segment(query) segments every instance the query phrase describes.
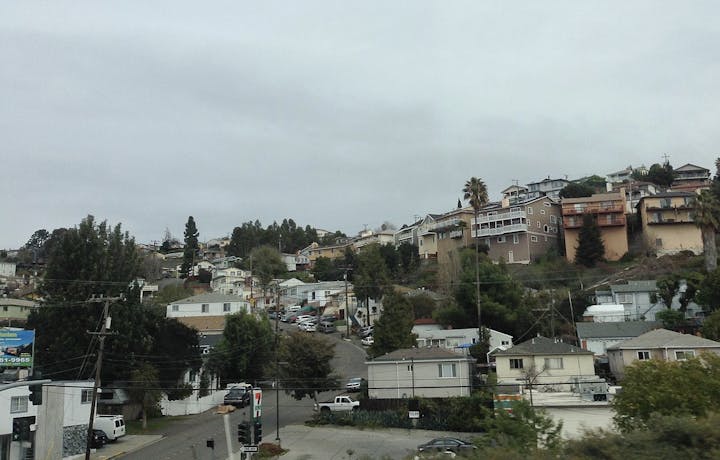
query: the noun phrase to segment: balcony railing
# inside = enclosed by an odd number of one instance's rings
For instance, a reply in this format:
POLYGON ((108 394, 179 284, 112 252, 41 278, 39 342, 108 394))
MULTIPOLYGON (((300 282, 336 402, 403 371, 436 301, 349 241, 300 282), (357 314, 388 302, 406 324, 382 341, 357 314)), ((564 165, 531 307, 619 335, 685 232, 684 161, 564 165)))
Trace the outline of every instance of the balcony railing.
POLYGON ((451 218, 453 219, 448 219, 436 222, 428 226, 428 230, 432 231, 433 230, 438 230, 456 227, 460 225, 464 221, 459 218, 451 218))
MULTIPOLYGON (((491 215, 478 216, 477 223, 482 223, 495 222, 505 220, 520 218, 526 218, 528 214, 524 211, 515 211, 511 212, 504 212, 491 215)), ((474 217, 471 221, 475 222, 474 217)))
POLYGON ((695 223, 693 219, 686 217, 678 219, 671 219, 669 218, 665 219, 661 218, 661 219, 654 218, 647 221, 648 225, 652 225, 675 224, 693 224, 695 223))
MULTIPOLYGON (((606 216, 597 218, 596 222, 599 227, 614 226, 621 226, 626 224, 625 215, 617 216, 606 216), (608 217, 613 217, 610 219, 606 218, 608 217)), ((583 217, 563 217, 563 226, 567 229, 580 228, 583 223, 583 217)))
POLYGON ((601 205, 590 205, 579 207, 564 206, 562 210, 562 215, 579 215, 587 213, 594 214, 605 213, 609 213, 624 212, 624 208, 622 204, 605 205, 601 205))
POLYGON ((463 234, 463 230, 461 229, 459 230, 453 230, 449 233, 449 237, 452 238, 462 238, 463 234))
POLYGON ((478 237, 483 237, 499 235, 516 232, 522 232, 528 230, 528 224, 515 224, 494 228, 486 228, 480 229, 478 234, 474 229, 472 235, 473 238, 478 237))

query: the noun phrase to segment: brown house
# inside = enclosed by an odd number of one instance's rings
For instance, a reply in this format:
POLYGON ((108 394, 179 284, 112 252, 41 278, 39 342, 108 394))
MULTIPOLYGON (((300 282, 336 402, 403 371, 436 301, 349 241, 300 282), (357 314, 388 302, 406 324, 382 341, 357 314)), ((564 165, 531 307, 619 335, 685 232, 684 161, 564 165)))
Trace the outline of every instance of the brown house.
POLYGON ((653 196, 645 197, 640 200, 637 207, 640 216, 645 247, 658 255, 673 254, 685 250, 689 250, 696 254, 701 254, 703 250, 701 231, 695 224, 691 214, 695 208, 695 194, 691 192, 668 192, 653 196))
POLYGON ((570 261, 574 261, 580 229, 583 222, 583 215, 588 214, 592 215, 599 228, 605 248, 605 258, 612 261, 619 260, 628 250, 627 228, 625 212, 626 202, 624 189, 617 193, 611 193, 595 194, 590 197, 574 198, 566 198, 561 201, 565 240, 566 258, 570 261))

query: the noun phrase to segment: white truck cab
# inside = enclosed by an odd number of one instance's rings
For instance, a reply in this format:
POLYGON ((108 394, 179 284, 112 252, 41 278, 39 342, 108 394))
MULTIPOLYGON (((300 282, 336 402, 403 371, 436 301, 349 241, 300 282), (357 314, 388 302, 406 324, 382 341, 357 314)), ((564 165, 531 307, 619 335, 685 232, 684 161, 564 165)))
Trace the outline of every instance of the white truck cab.
POLYGON ((113 441, 125 435, 126 433, 124 418, 122 415, 97 415, 94 420, 93 424, 93 428, 103 431, 107 437, 109 441, 113 441))

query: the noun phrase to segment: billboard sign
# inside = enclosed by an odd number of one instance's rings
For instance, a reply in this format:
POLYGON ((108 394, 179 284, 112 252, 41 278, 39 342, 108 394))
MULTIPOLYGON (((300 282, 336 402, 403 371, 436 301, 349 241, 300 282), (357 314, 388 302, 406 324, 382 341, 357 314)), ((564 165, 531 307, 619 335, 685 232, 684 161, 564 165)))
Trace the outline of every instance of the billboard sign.
POLYGON ((22 367, 31 368, 33 363, 33 351, 35 331, 26 330, 0 329, 0 368, 5 367, 22 367))

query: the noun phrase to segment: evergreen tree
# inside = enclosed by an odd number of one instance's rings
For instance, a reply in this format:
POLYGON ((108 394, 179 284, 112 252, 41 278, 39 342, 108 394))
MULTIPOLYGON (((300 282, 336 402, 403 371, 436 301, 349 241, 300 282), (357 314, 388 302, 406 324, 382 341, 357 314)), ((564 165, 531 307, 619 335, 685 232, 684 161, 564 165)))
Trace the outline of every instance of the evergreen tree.
POLYGON ((599 261, 604 260, 605 248, 601 236, 600 230, 591 213, 583 215, 583 222, 579 232, 578 241, 578 245, 576 249, 575 259, 575 263, 583 265, 587 267, 593 267, 599 261))
POLYGON ((354 272, 353 277, 354 291, 358 299, 364 302, 367 308, 368 322, 370 317, 369 304, 369 299, 380 300, 385 291, 390 285, 390 277, 388 273, 387 267, 380 251, 380 245, 376 243, 364 247, 362 251, 357 258, 357 268, 354 272))
POLYGON ((313 398, 317 403, 317 393, 336 390, 339 386, 338 378, 333 373, 333 368, 331 361, 335 356, 335 345, 323 337, 301 332, 294 332, 285 337, 280 344, 279 353, 279 360, 286 363, 278 369, 273 369, 274 362, 267 366, 270 373, 280 375, 286 393, 291 395, 296 401, 307 397, 313 398))
POLYGON ((374 343, 369 350, 369 356, 374 357, 403 348, 410 348, 415 346, 415 337, 412 332, 414 322, 412 306, 408 298, 394 291, 383 297, 383 315, 375 322, 373 335, 374 343))
POLYGON ((188 277, 192 272, 199 249, 198 238, 199 234, 193 216, 189 216, 188 220, 185 227, 184 238, 185 248, 184 246, 183 260, 180 271, 180 276, 184 278, 188 277))

